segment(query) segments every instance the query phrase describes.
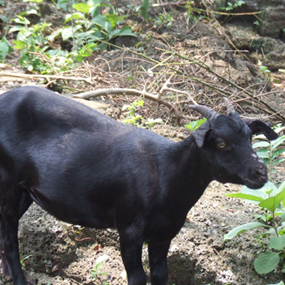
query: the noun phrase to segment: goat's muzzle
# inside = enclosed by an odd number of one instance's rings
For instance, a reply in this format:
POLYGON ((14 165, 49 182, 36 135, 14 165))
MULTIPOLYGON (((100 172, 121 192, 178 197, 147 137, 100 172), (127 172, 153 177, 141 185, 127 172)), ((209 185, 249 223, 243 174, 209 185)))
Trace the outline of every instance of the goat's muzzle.
POLYGON ((254 166, 252 166, 247 175, 243 180, 244 180, 244 184, 248 187, 252 189, 258 189, 264 186, 264 185, 268 180, 268 170, 265 164, 264 163, 261 159, 258 159, 254 166))

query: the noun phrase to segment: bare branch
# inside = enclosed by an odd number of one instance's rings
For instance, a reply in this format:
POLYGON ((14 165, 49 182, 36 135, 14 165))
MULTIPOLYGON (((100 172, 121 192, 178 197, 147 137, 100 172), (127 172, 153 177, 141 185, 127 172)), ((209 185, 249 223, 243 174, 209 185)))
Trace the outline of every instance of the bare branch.
POLYGON ((109 88, 111 89, 105 88, 107 89, 101 89, 95 90, 73 95, 74 98, 79 98, 88 100, 88 99, 104 95, 118 94, 125 95, 132 95, 141 97, 154 101, 167 107, 176 117, 178 123, 180 126, 180 121, 185 118, 176 108, 174 105, 164 100, 160 99, 160 95, 156 95, 150 94, 144 91, 140 91, 135 89, 119 88, 109 88))

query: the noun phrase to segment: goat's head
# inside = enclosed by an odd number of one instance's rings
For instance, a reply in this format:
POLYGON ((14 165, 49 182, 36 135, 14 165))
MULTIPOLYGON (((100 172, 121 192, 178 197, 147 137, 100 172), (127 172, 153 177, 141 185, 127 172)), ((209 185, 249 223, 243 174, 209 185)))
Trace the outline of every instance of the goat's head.
POLYGON ((259 158, 253 149, 251 143, 253 134, 261 132, 270 140, 276 139, 278 136, 272 129, 263 122, 259 120, 242 120, 229 101, 225 99, 228 111, 228 115, 222 115, 207 107, 198 105, 189 107, 197 111, 207 118, 207 121, 197 130, 193 134, 196 144, 199 148, 203 148, 203 153, 205 158, 210 166, 210 170, 212 178, 220 182, 224 183, 228 182, 246 185, 250 188, 256 189, 261 187, 268 181, 267 168, 262 159, 259 158))

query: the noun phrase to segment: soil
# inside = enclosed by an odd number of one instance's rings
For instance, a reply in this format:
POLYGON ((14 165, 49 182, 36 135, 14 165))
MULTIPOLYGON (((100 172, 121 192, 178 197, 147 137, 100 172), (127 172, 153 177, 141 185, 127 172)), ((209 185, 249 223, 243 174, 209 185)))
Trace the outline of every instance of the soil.
MULTIPOLYGON (((228 184, 223 185, 214 181, 209 186, 202 197, 190 211, 183 227, 178 235, 174 238, 170 247, 168 258, 169 272, 169 285, 264 285, 278 282, 285 279, 281 266, 274 272, 261 276, 256 273, 253 266, 253 262, 261 247, 256 238, 263 231, 257 230, 242 234, 229 241, 224 241, 224 234, 234 227, 253 220, 254 215, 260 212, 258 207, 242 200, 225 197, 225 194, 239 191, 241 186, 228 184)), ((120 255, 119 239, 117 231, 112 229, 102 230, 90 229, 64 223, 54 218, 37 206, 33 204, 21 219, 19 229, 19 244, 23 268, 28 279, 36 284, 65 285, 73 284, 94 285, 104 284, 121 285, 127 284, 126 274, 120 255), (95 269, 96 261, 100 265, 95 269)), ((225 44, 224 38, 219 36, 219 28, 207 21, 199 21, 190 35, 183 23, 183 19, 176 14, 177 18, 170 27, 163 27, 163 31, 152 35, 153 39, 151 45, 166 47, 172 39, 171 45, 181 46, 185 49, 202 50, 208 53, 209 45, 220 51, 211 65, 218 72, 227 69, 226 74, 229 69, 227 54, 222 50, 229 48, 225 44), (166 34, 171 36, 166 41, 166 34)), ((167 123, 163 125, 155 125, 152 130, 173 140, 178 141, 187 137, 190 133, 186 128, 177 126, 176 122, 169 119, 169 114, 163 107, 157 111, 153 102, 147 102, 145 107, 147 111, 141 110, 141 116, 162 117, 167 123)), ((230 67, 231 79, 245 86, 266 80, 253 65, 250 69, 247 62, 239 57, 232 57, 236 64, 230 67)), ((106 99, 97 101, 86 101, 84 102, 117 120, 123 120, 125 115, 121 110, 126 101, 106 99)), ((122 51, 112 50, 97 56, 110 62, 109 67, 114 73, 123 74, 128 67, 134 61, 124 62, 124 69, 116 64, 112 65, 112 59, 117 58, 122 51)), ((42 85, 38 82, 20 79, 9 79, 1 78, 0 83, 2 92, 21 85, 42 85)), ((0 68, 16 73, 24 71, 15 63, 13 67, 4 65, 0 68)), ((146 272, 149 274, 147 251, 147 245, 143 249, 143 260, 146 272)), ((276 175, 281 182, 284 178, 284 167, 279 167, 276 175)), ((284 88, 285 78, 278 75, 280 79, 278 84, 278 88, 284 88)), ((158 53, 150 46, 148 54, 158 58, 158 53)), ((10 281, 1 276, 0 284, 11 285, 10 281)), ((246 111, 256 116, 254 108, 246 111)), ((126 82, 122 82, 120 87, 130 86, 126 82)), ((14 63, 15 58, 9 58, 14 63)), ((143 68, 147 69, 147 62, 143 68)), ((205 57, 206 61, 211 60, 205 57)))

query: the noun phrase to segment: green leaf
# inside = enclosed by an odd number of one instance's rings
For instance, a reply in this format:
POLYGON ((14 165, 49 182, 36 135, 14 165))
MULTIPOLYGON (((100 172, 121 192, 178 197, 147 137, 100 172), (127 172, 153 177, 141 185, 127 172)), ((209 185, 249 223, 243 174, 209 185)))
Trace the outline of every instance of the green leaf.
POLYGON ((6 43, 9 48, 9 52, 13 52, 14 50, 10 43, 6 38, 4 35, 1 40, 1 42, 6 43))
POLYGON ((149 0, 143 0, 143 5, 141 7, 141 13, 144 19, 148 18, 147 17, 147 11, 149 7, 149 0))
POLYGON ((116 24, 126 17, 128 16, 121 16, 119 17, 118 15, 114 14, 108 14, 110 15, 105 15, 106 18, 111 22, 113 30, 115 28, 116 24))
POLYGON ((273 141, 272 142, 272 150, 273 150, 283 143, 285 140, 285 136, 280 136, 280 137, 273 141))
POLYGON ((256 148, 265 147, 269 147, 270 145, 270 143, 266 141, 260 141, 255 143, 251 146, 255 149, 256 148))
POLYGON ((273 159, 278 156, 284 152, 285 152, 285 148, 280 148, 278 149, 273 152, 272 159, 273 159))
POLYGON ((268 149, 261 149, 257 151, 256 150, 257 155, 261 158, 268 158, 270 157, 270 153, 268 149))
POLYGON ((239 198, 247 200, 256 201, 260 202, 264 200, 260 197, 253 195, 246 194, 240 193, 231 193, 229 194, 225 194, 225 196, 230 197, 239 198))
MULTIPOLYGON (((276 284, 267 284, 270 285, 284 285, 284 282, 282 281, 276 284)), ((285 273, 284 270, 283 272, 285 273)))
POLYGON ((0 15, 0 19, 7 24, 9 23, 9 20, 6 16, 0 15))
POLYGON ((3 61, 6 57, 9 51, 9 46, 4 42, 0 42, 0 59, 3 61))
POLYGON ((65 16, 65 23, 66 23, 72 20, 85 19, 85 17, 83 13, 78 12, 78 13, 69 14, 65 16))
POLYGON ((132 36, 136 37, 136 35, 132 33, 129 27, 125 27, 122 29, 116 29, 109 34, 109 39, 110 39, 120 36, 132 36))
POLYGON ((92 0, 94 6, 96 6, 102 3, 104 1, 102 0, 92 0))
POLYGON ((118 36, 131 36, 138 37, 133 33, 132 33, 130 28, 129 27, 126 27, 122 28, 118 34, 118 36))
POLYGON ((191 122, 187 125, 184 125, 185 127, 192 131, 193 131, 199 128, 207 119, 203 118, 205 119, 201 119, 196 121, 191 122))
POLYGON ((12 48, 18 49, 22 49, 26 46, 25 42, 21 41, 14 41, 12 42, 16 45, 12 48))
POLYGON ((78 4, 73 4, 72 7, 76 10, 83 13, 88 14, 89 12, 90 6, 88 4, 84 3, 76 3, 78 4))
POLYGON ((259 206, 263 208, 265 208, 271 211, 271 212, 275 212, 276 209, 284 198, 285 198, 285 189, 282 190, 282 191, 275 196, 270 197, 259 203, 259 206))
POLYGON ((110 33, 112 30, 112 26, 111 22, 104 16, 102 15, 98 15, 92 19, 92 22, 97 25, 104 29, 106 31, 110 33))
POLYGON ((72 30, 72 27, 66 27, 62 29, 61 36, 63 41, 67 40, 68 39, 73 37, 74 30, 72 30))
POLYGON ((285 247, 285 235, 284 235, 280 237, 272 237, 270 238, 269 247, 277 250, 283 250, 285 247))
POLYGON ((273 168, 274 167, 284 161, 285 161, 285 159, 279 159, 275 160, 272 164, 273 168))
POLYGON ((224 240, 231 239, 237 235, 245 231, 250 230, 255 228, 264 227, 270 227, 265 224, 258 222, 253 222, 245 224, 236 227, 234 228, 228 233, 224 235, 224 240))
POLYGON ((260 274, 266 274, 270 272, 276 268, 277 267, 280 260, 279 254, 274 252, 267 252, 260 254, 256 260, 254 262, 254 267, 257 273, 260 274))

